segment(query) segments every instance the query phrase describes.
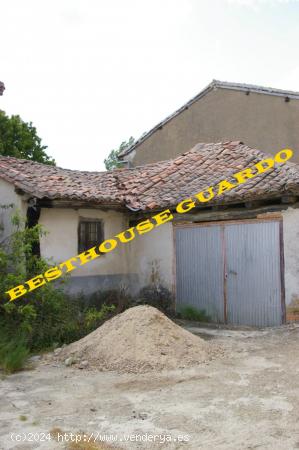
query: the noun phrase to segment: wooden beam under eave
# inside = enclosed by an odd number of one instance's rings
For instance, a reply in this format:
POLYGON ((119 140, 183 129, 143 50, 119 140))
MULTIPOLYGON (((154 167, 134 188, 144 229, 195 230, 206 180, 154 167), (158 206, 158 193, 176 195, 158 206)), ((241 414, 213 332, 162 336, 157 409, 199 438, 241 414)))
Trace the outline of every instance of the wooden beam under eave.
POLYGON ((230 207, 227 205, 215 205, 213 206, 212 207, 212 211, 217 211, 226 210, 230 207))
POLYGON ((266 205, 269 204, 269 200, 267 203, 267 200, 255 200, 251 201, 246 201, 244 204, 247 209, 255 209, 266 205))
POLYGON ((39 206, 42 208, 57 208, 76 209, 74 210, 81 209, 95 209, 104 211, 113 210, 124 212, 125 210, 124 206, 113 204, 103 204, 88 202, 72 200, 46 199, 45 198, 38 201, 39 206))
POLYGON ((281 197, 281 203, 286 204, 292 204, 296 203, 296 202, 298 199, 298 197, 296 196, 289 195, 285 195, 281 197))
MULTIPOLYGON (((253 209, 243 208, 234 208, 222 211, 201 211, 194 213, 174 214, 174 221, 179 222, 198 222, 226 220, 239 219, 246 219, 255 218, 262 214, 276 214, 288 208, 290 204, 283 204, 279 204, 267 205, 253 209)), ((292 208, 299 208, 299 202, 292 204, 292 208)))

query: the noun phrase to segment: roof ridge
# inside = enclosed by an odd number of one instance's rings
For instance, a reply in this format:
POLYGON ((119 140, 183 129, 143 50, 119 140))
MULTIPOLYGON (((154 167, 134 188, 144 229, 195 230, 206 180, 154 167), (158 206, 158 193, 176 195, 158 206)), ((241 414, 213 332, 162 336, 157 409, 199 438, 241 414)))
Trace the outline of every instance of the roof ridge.
POLYGON ((161 121, 138 139, 129 147, 121 152, 120 151, 119 157, 123 157, 129 154, 143 142, 147 139, 156 131, 162 127, 171 120, 182 112, 213 89, 218 88, 246 91, 250 91, 267 95, 286 96, 293 99, 299 99, 299 91, 293 91, 267 87, 251 84, 232 82, 222 81, 213 79, 206 87, 171 114, 161 121))
POLYGON ((237 88, 241 90, 245 90, 248 89, 253 91, 257 91, 265 93, 272 95, 276 95, 280 94, 283 95, 287 95, 291 97, 294 97, 299 99, 299 91, 294 91, 263 86, 259 85, 243 83, 222 81, 214 79, 212 82, 217 87, 233 89, 233 88, 237 88))

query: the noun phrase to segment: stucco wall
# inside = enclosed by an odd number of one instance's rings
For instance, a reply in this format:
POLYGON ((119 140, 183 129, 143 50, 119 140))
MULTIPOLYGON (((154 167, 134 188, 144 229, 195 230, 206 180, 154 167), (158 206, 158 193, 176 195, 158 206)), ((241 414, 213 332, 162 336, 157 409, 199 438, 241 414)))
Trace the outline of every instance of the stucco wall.
MULTIPOLYGON (((99 289, 117 288, 123 285, 127 286, 131 293, 136 294, 140 288, 151 283, 160 283, 171 290, 173 278, 172 274, 173 254, 172 226, 170 223, 158 227, 149 233, 142 236, 137 235, 133 242, 125 244, 119 244, 115 250, 81 267, 70 273, 71 277, 66 288, 70 292, 78 292, 83 291, 88 294, 99 289)), ((41 238, 41 255, 55 263, 60 263, 78 254, 78 229, 79 217, 103 219, 104 225, 104 234, 105 240, 128 228, 128 221, 124 214, 112 211, 104 212, 99 210, 79 209, 80 210, 53 208, 49 209, 42 209, 39 222, 49 233, 41 238)))
POLYGON ((216 142, 232 140, 240 140, 250 146, 267 152, 274 153, 284 148, 292 148, 295 152, 294 161, 299 162, 299 100, 291 100, 286 103, 284 97, 251 93, 247 96, 245 92, 226 89, 217 89, 210 92, 169 122, 138 146, 132 164, 135 166, 172 158, 190 149, 199 142, 216 142))
POLYGON ((285 263, 285 280, 286 298, 287 312, 292 312, 293 310, 297 310, 299 315, 299 209, 288 208, 286 211, 282 212, 283 218, 284 251, 285 263))
MULTIPOLYGON (((39 222, 47 231, 47 235, 43 236, 41 240, 41 253, 43 257, 48 259, 55 263, 60 263, 78 254, 78 225, 80 217, 102 219, 104 224, 104 239, 108 239, 127 228, 127 221, 122 213, 111 211, 106 212, 93 209, 68 209, 52 208, 50 209, 42 209, 39 222)), ((71 292, 76 292, 83 291, 87 294, 100 289, 107 289, 120 287, 120 283, 132 284, 134 279, 134 274, 129 274, 125 251, 126 253, 125 245, 120 245, 110 253, 101 256, 97 259, 77 269, 70 273, 71 279, 67 284, 67 290, 71 292)))
POLYGON ((173 277, 173 259, 174 255, 173 244, 173 232, 172 223, 166 223, 141 236, 137 236, 130 244, 127 244, 127 250, 128 266, 130 273, 139 273, 139 288, 151 284, 160 284, 172 291, 173 277))
POLYGON ((0 208, 0 241, 2 241, 11 234, 11 217, 17 210, 21 215, 26 216, 27 204, 25 200, 20 195, 16 194, 14 187, 11 183, 9 183, 4 180, 0 179, 0 205, 7 205, 14 204, 13 208, 0 208))

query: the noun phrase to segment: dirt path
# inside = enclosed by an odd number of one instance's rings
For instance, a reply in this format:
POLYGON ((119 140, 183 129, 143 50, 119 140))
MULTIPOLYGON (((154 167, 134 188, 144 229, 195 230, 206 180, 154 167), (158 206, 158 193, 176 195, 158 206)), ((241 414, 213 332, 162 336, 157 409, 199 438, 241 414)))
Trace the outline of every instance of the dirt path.
POLYGON ((123 441, 114 444, 116 448, 133 449, 169 449, 212 450, 217 449, 234 450, 253 449, 290 450, 299 448, 299 326, 290 326, 264 331, 244 331, 208 329, 192 329, 224 346, 226 356, 195 368, 183 369, 156 374, 129 375, 106 372, 94 372, 69 368, 59 365, 38 363, 35 369, 4 378, 0 383, 0 450, 17 449, 64 449, 66 444, 56 442, 53 438, 50 442, 24 443, 11 442, 10 433, 47 433, 56 427, 66 433, 99 433, 107 435, 117 434, 123 441), (125 442, 124 435, 144 435, 162 434, 162 440, 171 435, 173 442, 125 442), (185 437, 187 442, 173 441, 185 437))

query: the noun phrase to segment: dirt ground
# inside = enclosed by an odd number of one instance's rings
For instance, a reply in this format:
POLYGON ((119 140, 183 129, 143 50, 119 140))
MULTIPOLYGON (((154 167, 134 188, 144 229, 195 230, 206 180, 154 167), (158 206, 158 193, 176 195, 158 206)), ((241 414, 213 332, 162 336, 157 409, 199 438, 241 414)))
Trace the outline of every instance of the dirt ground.
POLYGON ((217 449, 234 450, 253 449, 290 450, 299 448, 299 324, 264 330, 245 330, 189 327, 189 329, 210 341, 223 346, 225 356, 196 367, 164 372, 139 375, 80 370, 44 361, 34 363, 34 368, 11 376, 2 377, 0 384, 0 449, 79 449, 108 448, 100 445, 100 440, 119 439, 109 448, 132 449, 169 449, 212 450, 217 449), (54 440, 54 429, 71 440, 69 432, 91 441, 97 438, 98 448, 85 443, 79 447, 54 440), (46 436, 50 439, 43 442, 16 442, 11 440, 11 433, 16 433, 19 439, 44 440, 46 436), (150 435, 161 435, 149 443, 150 435), (52 437, 48 434, 52 429, 52 437))

